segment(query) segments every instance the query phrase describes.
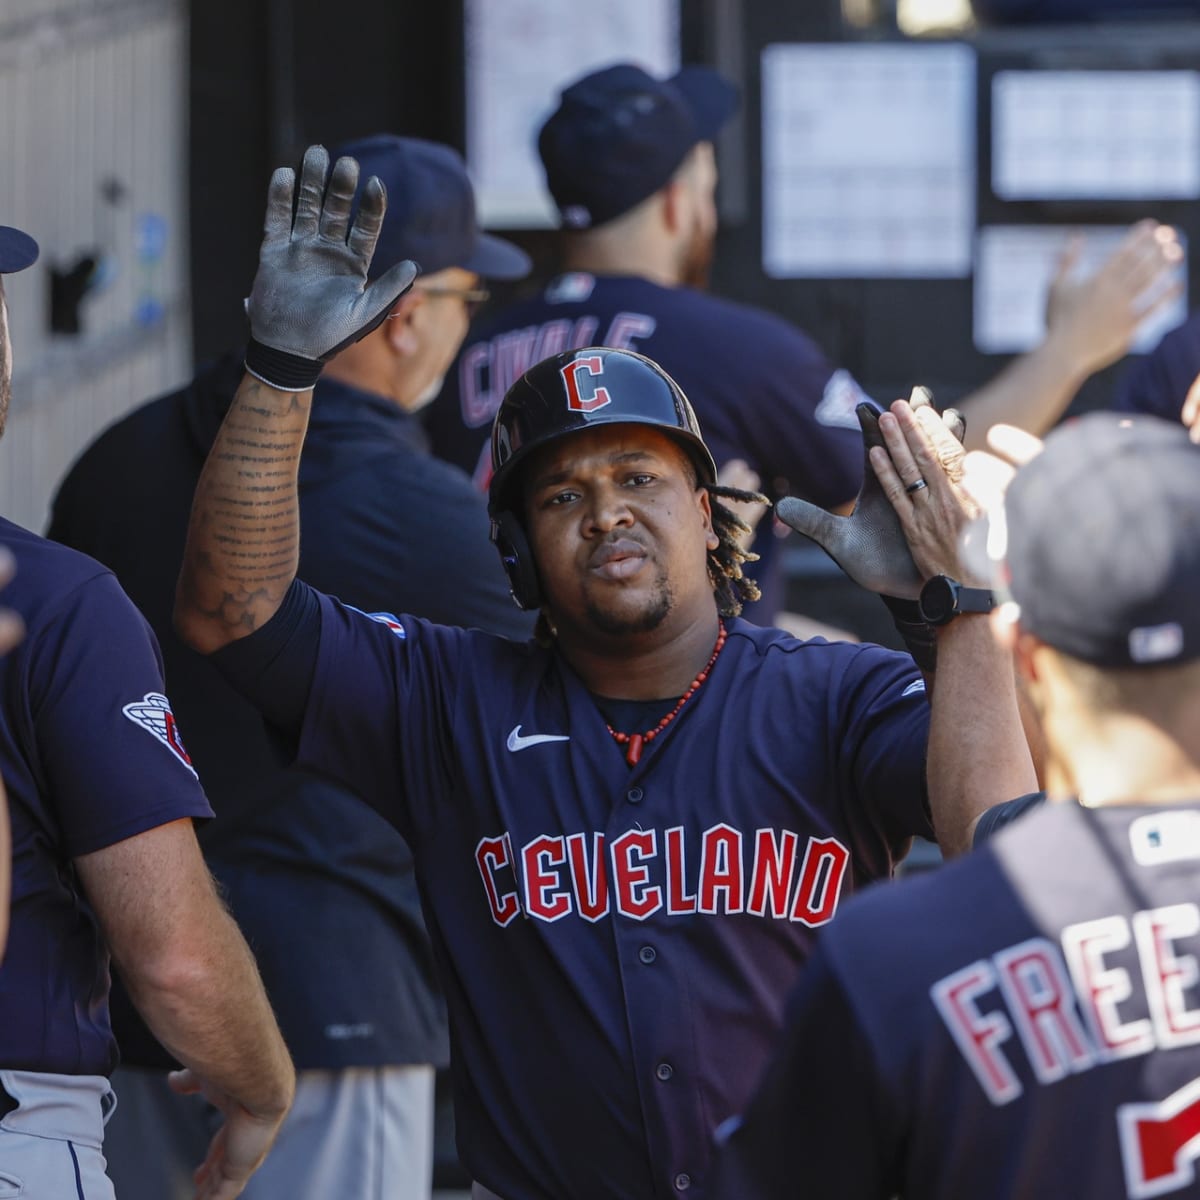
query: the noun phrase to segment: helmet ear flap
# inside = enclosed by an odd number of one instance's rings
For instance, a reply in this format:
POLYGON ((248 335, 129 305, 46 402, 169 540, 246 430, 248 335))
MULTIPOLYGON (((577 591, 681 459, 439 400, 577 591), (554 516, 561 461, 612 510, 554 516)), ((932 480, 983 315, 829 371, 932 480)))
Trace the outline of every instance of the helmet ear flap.
POLYGON ((540 585, 525 530, 513 512, 504 510, 496 513, 491 520, 491 540, 497 547, 513 598, 519 608, 526 611, 535 610, 541 606, 540 585))

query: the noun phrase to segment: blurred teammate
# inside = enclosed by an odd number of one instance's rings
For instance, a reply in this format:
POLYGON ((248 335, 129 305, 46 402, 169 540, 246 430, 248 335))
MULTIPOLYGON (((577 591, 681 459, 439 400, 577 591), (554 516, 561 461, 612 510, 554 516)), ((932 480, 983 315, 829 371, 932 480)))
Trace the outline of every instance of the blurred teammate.
MULTIPOLYGON (((102 565, 0 519, 0 542, 13 552, 18 570, 3 599, 27 626, 24 641, 0 661, 0 771, 9 794, 13 848, 11 921, 7 951, 0 971, 0 1178, 23 1197, 113 1197, 102 1151, 104 1125, 115 1104, 107 1077, 118 1059, 108 1015, 109 953, 121 970, 141 1015, 187 1070, 172 1079, 179 1092, 204 1091, 218 1110, 214 1136, 192 1194, 226 1200, 236 1197, 269 1148, 291 1100, 295 1075, 247 946, 217 897, 193 833, 193 819, 212 816, 164 693, 158 646, 144 621, 102 565)), ((36 258, 36 244, 20 231, 0 227, 0 274, 22 269, 36 258)), ((7 412, 11 369, 6 307, 0 287, 0 427, 7 412)))
POLYGON ((931 876, 853 901, 821 940, 789 1004, 784 1039, 758 1093, 724 1147, 715 1195, 730 1200, 773 1200, 813 1194, 851 1200, 1064 1197, 1122 1200, 1196 1195, 1200 1132, 1200 568, 1200 452, 1177 422, 1094 414, 1049 435, 1043 453, 1015 474, 991 548, 1003 555, 999 577, 1013 601, 992 618, 1000 641, 1011 649, 1043 727, 1050 790, 1056 800, 988 841, 983 849, 931 876))

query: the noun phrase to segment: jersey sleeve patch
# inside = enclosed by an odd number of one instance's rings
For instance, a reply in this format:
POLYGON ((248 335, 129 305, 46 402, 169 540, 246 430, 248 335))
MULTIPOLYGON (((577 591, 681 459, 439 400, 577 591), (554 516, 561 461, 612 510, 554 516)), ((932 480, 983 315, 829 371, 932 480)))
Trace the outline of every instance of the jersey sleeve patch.
POLYGON ((152 692, 146 694, 143 699, 125 705, 122 711, 128 719, 152 735, 170 750, 194 777, 198 777, 183 742, 167 696, 160 693, 152 692))
POLYGON ((396 636, 402 640, 406 639, 406 632, 398 617, 392 613, 384 612, 366 612, 351 605, 346 605, 345 607, 386 627, 396 636))
POLYGON ((926 690, 926 685, 923 678, 917 679, 911 682, 906 686, 901 694, 901 698, 916 694, 923 694, 926 690))
POLYGON ((568 303, 581 303, 590 298, 595 286, 595 277, 588 273, 573 272, 559 276, 548 285, 545 291, 546 302, 551 304, 568 303))
POLYGON ((848 428, 858 431, 860 427, 855 411, 859 404, 870 399, 847 370, 839 368, 833 372, 825 386, 821 400, 817 406, 814 415, 820 424, 830 427, 848 428))

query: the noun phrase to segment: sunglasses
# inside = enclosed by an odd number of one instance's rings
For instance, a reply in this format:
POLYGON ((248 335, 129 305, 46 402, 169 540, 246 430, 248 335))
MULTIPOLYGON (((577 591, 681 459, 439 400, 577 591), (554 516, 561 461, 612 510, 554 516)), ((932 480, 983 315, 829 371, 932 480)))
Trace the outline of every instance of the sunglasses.
MULTIPOLYGON (((473 288, 460 288, 429 286, 423 286, 418 284, 412 289, 430 296, 451 296, 460 298, 463 302, 469 317, 473 317, 482 305, 490 299, 491 294, 489 290, 481 287, 473 288)), ((390 314, 388 319, 395 319, 401 314, 390 314)))

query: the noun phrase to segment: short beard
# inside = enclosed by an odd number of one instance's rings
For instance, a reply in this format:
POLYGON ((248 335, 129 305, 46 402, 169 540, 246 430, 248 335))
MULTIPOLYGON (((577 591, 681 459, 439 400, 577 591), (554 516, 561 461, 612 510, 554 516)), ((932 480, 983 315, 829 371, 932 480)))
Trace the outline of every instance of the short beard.
POLYGON ((674 605, 674 597, 668 582, 663 579, 650 605, 640 613, 628 616, 619 615, 599 608, 594 602, 589 601, 586 608, 586 616, 596 630, 609 635, 630 635, 650 632, 658 628, 670 613, 674 605))

